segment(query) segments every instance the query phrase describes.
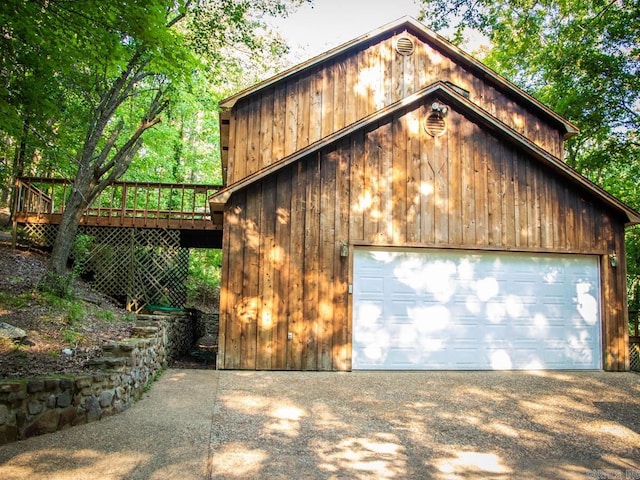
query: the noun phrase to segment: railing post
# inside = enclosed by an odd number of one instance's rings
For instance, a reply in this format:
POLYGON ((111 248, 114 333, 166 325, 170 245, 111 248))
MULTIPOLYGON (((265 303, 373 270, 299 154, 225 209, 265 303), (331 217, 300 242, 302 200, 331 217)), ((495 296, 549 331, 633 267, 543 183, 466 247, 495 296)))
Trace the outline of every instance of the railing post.
POLYGON ((37 194, 36 207, 35 207, 38 220, 41 216, 41 214, 42 206, 44 202, 43 196, 43 192, 41 188, 38 188, 37 194))
POLYGON ((162 187, 160 184, 156 184, 158 193, 157 198, 157 205, 155 223, 156 228, 158 225, 161 214, 161 200, 162 202, 161 193, 162 187))
POLYGON ((123 183, 122 186, 121 210, 120 215, 120 224, 123 225, 125 220, 126 214, 126 200, 128 192, 128 188, 126 183, 123 183))
POLYGON ((186 187, 183 183, 181 191, 181 201, 180 210, 179 221, 181 226, 184 221, 185 215, 185 208, 184 204, 185 200, 185 195, 186 187))
POLYGON ((138 187, 138 183, 136 182, 133 187, 134 187, 133 204, 133 221, 135 224, 135 220, 137 217, 137 209, 138 187))
POLYGON ((17 177, 14 184, 13 202, 12 211, 12 249, 15 250, 17 243, 17 220, 18 206, 20 203, 19 197, 21 196, 22 184, 21 180, 17 177))

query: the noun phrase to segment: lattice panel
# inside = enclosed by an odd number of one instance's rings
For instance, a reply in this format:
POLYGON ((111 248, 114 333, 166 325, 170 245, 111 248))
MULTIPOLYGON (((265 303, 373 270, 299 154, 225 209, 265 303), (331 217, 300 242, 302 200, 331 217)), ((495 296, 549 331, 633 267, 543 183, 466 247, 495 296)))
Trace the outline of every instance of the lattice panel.
POLYGON ((34 244, 43 247, 52 247, 55 241, 55 238, 57 234, 57 225, 28 223, 23 225, 24 232, 34 244))
MULTIPOLYGON (((93 236, 90 252, 84 263, 83 274, 97 290, 114 297, 126 298, 127 309, 138 312, 148 304, 154 304, 182 308, 186 302, 186 282, 188 273, 189 249, 180 247, 180 230, 175 230, 80 226, 78 234, 93 236)), ((52 247, 57 231, 57 225, 26 224, 24 228, 28 236, 40 245, 52 247)))
POLYGON ((129 287, 130 283, 129 279, 132 273, 132 256, 131 252, 134 235, 134 229, 122 228, 109 228, 89 227, 82 229, 82 233, 94 237, 94 241, 89 255, 86 260, 83 273, 90 278, 93 286, 100 291, 111 296, 130 298, 129 287))
POLYGON ((630 344, 630 370, 635 371, 640 371, 640 344, 630 344))
POLYGON ((187 278, 189 250, 180 247, 180 232, 176 230, 88 227, 82 232, 95 237, 94 245, 84 270, 93 276, 92 284, 99 290, 114 296, 126 296, 128 309, 138 312, 149 303, 180 308, 186 303, 186 289, 185 282, 187 278))
POLYGON ((130 278, 131 283, 129 289, 132 301, 131 310, 141 309, 144 305, 139 304, 141 299, 146 304, 168 305, 174 307, 183 307, 186 301, 186 288, 185 284, 188 274, 188 265, 189 253, 188 249, 180 247, 179 231, 172 230, 147 229, 136 231, 136 238, 132 260, 134 264, 133 274, 130 278))

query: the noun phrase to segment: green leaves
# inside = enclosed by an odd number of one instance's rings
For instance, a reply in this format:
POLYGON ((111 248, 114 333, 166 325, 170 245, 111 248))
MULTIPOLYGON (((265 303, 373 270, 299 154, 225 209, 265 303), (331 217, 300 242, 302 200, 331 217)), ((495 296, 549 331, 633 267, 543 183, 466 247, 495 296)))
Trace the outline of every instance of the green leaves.
POLYGON ((0 153, 4 157, 13 157, 12 176, 28 173, 75 178, 73 191, 67 204, 52 255, 52 270, 63 273, 79 215, 105 187, 119 178, 138 160, 134 177, 150 177, 162 181, 211 182, 220 180, 219 158, 216 145, 216 95, 210 86, 228 87, 228 72, 232 72, 235 79, 252 77, 236 74, 244 65, 260 65, 259 59, 282 52, 284 45, 264 28, 262 17, 266 14, 282 14, 302 0, 115 0, 99 2, 91 0, 6 0, 0 4, 0 28, 2 32, 0 82, 0 132, 9 140, 0 153), (148 134, 162 124, 157 136, 148 134))
MULTIPOLYGON (((14 149, 23 141, 20 170, 47 175, 66 176, 75 172, 91 132, 87 130, 103 113, 105 97, 130 66, 133 71, 126 80, 130 82, 110 115, 108 125, 99 131, 100 138, 95 145, 98 153, 105 147, 116 126, 124 121, 124 126, 114 143, 115 147, 122 145, 144 117, 155 92, 162 91, 173 104, 192 104, 192 112, 197 110, 191 90, 194 81, 215 87, 219 93, 240 81, 255 80, 255 75, 242 70, 271 63, 260 59, 277 57, 286 47, 264 27, 264 15, 284 15, 303 0, 264 0, 256 1, 220 0, 116 0, 105 2, 86 0, 49 0, 45 2, 29 0, 7 0, 0 3, 0 22, 2 33, 0 52, 3 67, 0 74, 0 131, 15 141, 3 142, 0 153, 5 157, 14 157, 14 149)), ((198 86, 205 104, 212 93, 198 86)))

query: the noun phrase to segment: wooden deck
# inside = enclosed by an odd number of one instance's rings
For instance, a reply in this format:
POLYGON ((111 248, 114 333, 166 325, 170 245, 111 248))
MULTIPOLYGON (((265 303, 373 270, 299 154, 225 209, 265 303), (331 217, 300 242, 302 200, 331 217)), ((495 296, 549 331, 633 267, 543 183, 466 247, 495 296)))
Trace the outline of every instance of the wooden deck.
MULTIPOLYGON (((209 211, 208 197, 223 187, 218 185, 182 184, 147 182, 116 182, 101 193, 82 217, 80 224, 88 226, 155 228, 202 231, 222 231, 222 213, 209 211)), ((17 223, 51 224, 56 225, 60 223, 65 206, 71 192, 72 184, 71 180, 31 177, 18 178, 14 210, 17 223)))

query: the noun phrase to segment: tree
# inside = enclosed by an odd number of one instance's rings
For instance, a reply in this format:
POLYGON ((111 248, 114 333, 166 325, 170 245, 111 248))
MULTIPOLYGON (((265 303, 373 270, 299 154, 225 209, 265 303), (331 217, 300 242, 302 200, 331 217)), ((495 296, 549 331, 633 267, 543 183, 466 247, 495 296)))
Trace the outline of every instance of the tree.
MULTIPOLYGON (((565 158, 568 164, 636 209, 640 208, 637 182, 640 172, 640 2, 631 0, 453 0, 423 0, 422 18, 436 29, 453 28, 454 41, 460 42, 470 28, 479 31, 490 39, 491 47, 483 60, 486 64, 524 89, 579 127, 581 133, 567 142, 565 158)), ((640 306, 640 231, 635 227, 627 230, 627 256, 631 303, 640 306)))
POLYGON ((251 2, 232 0, 177 0, 113 1, 107 2, 52 0, 12 0, 0 6, 0 16, 4 41, 0 51, 5 66, 0 73, 3 86, 0 96, 0 112, 7 115, 0 121, 0 130, 16 141, 12 175, 22 174, 28 157, 27 146, 55 152, 75 178, 54 246, 49 267, 49 283, 56 284, 66 273, 66 265, 81 215, 101 191, 124 174, 142 146, 143 134, 161 121, 160 116, 196 75, 205 75, 211 82, 221 76, 224 68, 235 65, 243 59, 281 50, 283 44, 259 33, 261 15, 286 14, 288 8, 303 0, 262 0, 251 2))

